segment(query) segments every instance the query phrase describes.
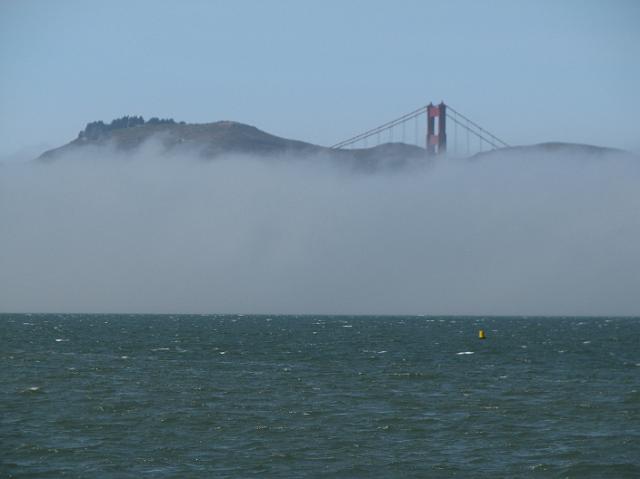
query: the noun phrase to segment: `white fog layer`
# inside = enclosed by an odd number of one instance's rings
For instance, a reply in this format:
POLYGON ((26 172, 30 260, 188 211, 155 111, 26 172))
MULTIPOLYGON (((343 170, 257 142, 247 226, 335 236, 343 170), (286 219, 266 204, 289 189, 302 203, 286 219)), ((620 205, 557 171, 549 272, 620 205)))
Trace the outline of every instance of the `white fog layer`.
POLYGON ((209 162, 187 157, 158 157, 149 151, 127 159, 103 150, 88 156, 61 159, 50 163, 0 164, 0 312, 24 312, 448 314, 561 315, 640 315, 640 165, 635 157, 615 156, 594 158, 530 155, 496 155, 473 161, 443 160, 431 168, 414 168, 392 173, 357 174, 321 161, 269 160, 231 157, 209 162))

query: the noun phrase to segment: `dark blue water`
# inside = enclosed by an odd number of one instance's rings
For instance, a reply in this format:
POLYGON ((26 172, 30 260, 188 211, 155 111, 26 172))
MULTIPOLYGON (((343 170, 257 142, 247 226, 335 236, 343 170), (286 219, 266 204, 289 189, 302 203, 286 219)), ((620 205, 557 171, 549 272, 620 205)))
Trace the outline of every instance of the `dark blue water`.
POLYGON ((640 477, 640 319, 588 318, 303 317, 58 315, 4 315, 0 316, 0 477, 56 478, 61 477, 106 478, 387 477, 640 477), (476 338, 480 327, 488 333, 485 341, 476 338))

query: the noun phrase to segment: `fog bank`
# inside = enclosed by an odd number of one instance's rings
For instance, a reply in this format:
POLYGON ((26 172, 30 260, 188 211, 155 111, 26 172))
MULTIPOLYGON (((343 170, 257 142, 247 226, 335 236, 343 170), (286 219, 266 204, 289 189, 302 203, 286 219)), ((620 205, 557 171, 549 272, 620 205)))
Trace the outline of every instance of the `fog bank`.
POLYGON ((323 161, 263 160, 235 156, 207 162, 194 158, 159 156, 150 149, 127 158, 104 149, 49 163, 0 164, 0 312, 288 313, 401 314, 640 315, 640 166, 637 159, 620 155, 592 158, 554 154, 497 155, 476 161, 444 160, 434 166, 390 173, 357 174, 323 161))

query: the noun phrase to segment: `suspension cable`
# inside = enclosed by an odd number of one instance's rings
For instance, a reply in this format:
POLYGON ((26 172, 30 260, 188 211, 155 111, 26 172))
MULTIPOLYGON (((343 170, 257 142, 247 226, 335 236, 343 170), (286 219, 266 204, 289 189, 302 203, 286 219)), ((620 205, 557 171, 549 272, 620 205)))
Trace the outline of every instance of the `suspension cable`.
MULTIPOLYGON (((405 123, 411 119, 415 119, 417 129, 417 123, 420 116, 426 115, 428 107, 426 105, 417 109, 369 130, 332 145, 330 148, 335 149, 343 148, 354 144, 361 141, 365 142, 370 137, 376 135, 379 143, 380 137, 380 133, 387 130, 390 138, 393 139, 393 127, 403 124, 402 136, 404 142, 405 134, 405 123)), ((447 104, 447 118, 451 119, 455 124, 454 129, 458 125, 465 129, 467 133, 467 149, 469 149, 468 138, 469 132, 494 148, 509 147, 508 144, 462 114, 447 104), (464 120, 465 124, 460 119, 464 120)), ((457 130, 455 135, 457 138, 457 130)))

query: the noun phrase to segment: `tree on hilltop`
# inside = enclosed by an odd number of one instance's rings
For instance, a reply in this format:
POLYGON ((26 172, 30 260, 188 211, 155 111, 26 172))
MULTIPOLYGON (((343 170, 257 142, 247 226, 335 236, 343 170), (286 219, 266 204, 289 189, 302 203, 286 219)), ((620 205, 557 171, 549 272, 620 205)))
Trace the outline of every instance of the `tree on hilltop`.
MULTIPOLYGON (((78 136, 79 139, 94 140, 106 135, 114 130, 130 128, 147 124, 149 125, 172 124, 176 124, 175 120, 171 118, 162 119, 157 117, 152 118, 146 122, 142 116, 122 116, 124 117, 114 119, 109 124, 105 124, 102 120, 91 122, 86 125, 85 129, 80 132, 78 136)), ((184 122, 179 123, 184 125, 184 122)))

